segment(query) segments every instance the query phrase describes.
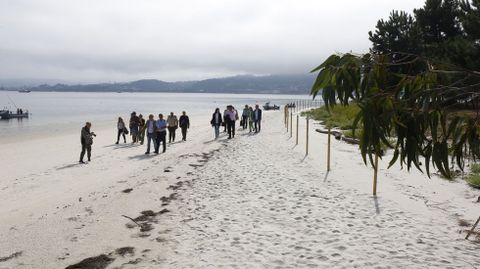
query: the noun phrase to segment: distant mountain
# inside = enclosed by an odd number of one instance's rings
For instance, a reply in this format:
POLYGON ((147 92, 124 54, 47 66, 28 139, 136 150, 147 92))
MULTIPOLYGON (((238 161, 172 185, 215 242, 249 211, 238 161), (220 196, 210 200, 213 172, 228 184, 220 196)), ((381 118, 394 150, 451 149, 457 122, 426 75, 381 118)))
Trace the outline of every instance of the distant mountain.
POLYGON ((25 78, 23 79, 0 79, 0 87, 5 88, 18 88, 33 87, 42 84, 50 84, 65 83, 65 82, 60 80, 46 79, 31 79, 25 78))
POLYGON ((256 76, 246 75, 222 78, 209 79, 197 81, 169 82, 153 79, 147 79, 123 83, 115 83, 81 84, 77 85, 57 84, 53 85, 45 84, 28 88, 32 91, 47 91, 70 92, 196 92, 219 93, 263 93, 286 94, 308 94, 314 79, 314 75, 284 75, 256 76))

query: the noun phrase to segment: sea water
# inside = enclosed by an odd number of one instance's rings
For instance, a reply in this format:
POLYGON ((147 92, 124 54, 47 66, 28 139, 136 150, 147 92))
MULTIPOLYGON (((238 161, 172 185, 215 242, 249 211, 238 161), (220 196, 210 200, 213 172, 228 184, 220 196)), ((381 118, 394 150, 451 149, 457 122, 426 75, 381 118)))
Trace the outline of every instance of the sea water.
POLYGON ((127 123, 131 112, 135 111, 147 118, 149 114, 154 114, 156 119, 159 113, 166 115, 173 112, 179 116, 183 110, 189 115, 211 115, 218 106, 222 112, 228 104, 234 105, 240 112, 246 104, 253 106, 258 103, 261 107, 267 102, 272 104, 282 105, 297 100, 312 100, 308 95, 221 94, 209 93, 141 93, 91 92, 39 92, 23 93, 4 91, 0 91, 0 108, 5 108, 15 111, 18 107, 30 113, 30 117, 26 119, 20 119, 0 120, 0 137, 14 137, 20 134, 23 135, 39 131, 46 132, 50 131, 54 132, 71 127, 81 128, 87 120, 93 123, 104 123, 110 120, 114 127, 118 117, 122 117, 127 123))

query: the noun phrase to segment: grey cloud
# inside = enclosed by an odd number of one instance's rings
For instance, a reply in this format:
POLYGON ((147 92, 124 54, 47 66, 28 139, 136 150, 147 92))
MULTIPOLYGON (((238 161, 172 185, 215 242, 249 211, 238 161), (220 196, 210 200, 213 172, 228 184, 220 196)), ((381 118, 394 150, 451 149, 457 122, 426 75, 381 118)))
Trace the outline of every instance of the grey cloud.
POLYGON ((367 32, 372 29, 379 18, 386 17, 392 9, 411 10, 422 5, 423 0, 407 0, 403 1, 387 0, 310 0, 292 1, 242 0, 164 1, 142 0, 45 0, 41 1, 15 0, 2 0, 0 7, 0 79, 23 78, 58 79, 76 82, 117 81, 146 78, 154 78, 168 80, 183 80, 242 74, 306 73, 331 53, 348 51, 363 52, 369 48, 367 32))

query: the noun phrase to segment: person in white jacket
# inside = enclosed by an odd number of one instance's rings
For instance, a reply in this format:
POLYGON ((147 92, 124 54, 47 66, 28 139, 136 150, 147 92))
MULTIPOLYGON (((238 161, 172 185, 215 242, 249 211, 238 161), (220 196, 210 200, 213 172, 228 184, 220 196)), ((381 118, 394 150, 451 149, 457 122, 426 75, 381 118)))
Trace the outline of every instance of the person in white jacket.
POLYGON ((178 120, 176 114, 175 116, 173 112, 171 112, 169 116, 167 118, 167 127, 169 134, 169 143, 174 142, 175 140, 175 134, 176 130, 178 127, 178 120))

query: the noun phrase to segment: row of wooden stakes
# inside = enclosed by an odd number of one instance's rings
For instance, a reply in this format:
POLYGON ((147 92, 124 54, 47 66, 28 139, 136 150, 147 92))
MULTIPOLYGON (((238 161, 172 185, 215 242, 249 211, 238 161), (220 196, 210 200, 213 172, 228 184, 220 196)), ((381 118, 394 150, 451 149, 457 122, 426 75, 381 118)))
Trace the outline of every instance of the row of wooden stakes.
MULTIPOLYGON (((295 102, 296 105, 291 107, 285 106, 284 109, 284 124, 288 134, 290 132, 290 138, 294 137, 293 136, 293 113, 302 111, 311 108, 313 108, 303 101, 299 103, 295 102)), ((375 155, 374 164, 373 192, 373 196, 376 196, 377 192, 377 186, 378 164, 378 155, 375 155)), ((328 128, 327 151, 327 173, 331 170, 330 164, 331 142, 331 128, 328 128)), ((306 133, 305 156, 308 156, 309 150, 309 118, 307 115, 306 120, 306 133)), ((480 233, 476 232, 475 233, 475 229, 480 222, 480 216, 470 230, 466 230, 467 234, 465 238, 466 240, 473 234, 480 236, 480 233)), ((296 145, 300 144, 299 143, 299 119, 300 117, 298 113, 296 116, 296 145)))

